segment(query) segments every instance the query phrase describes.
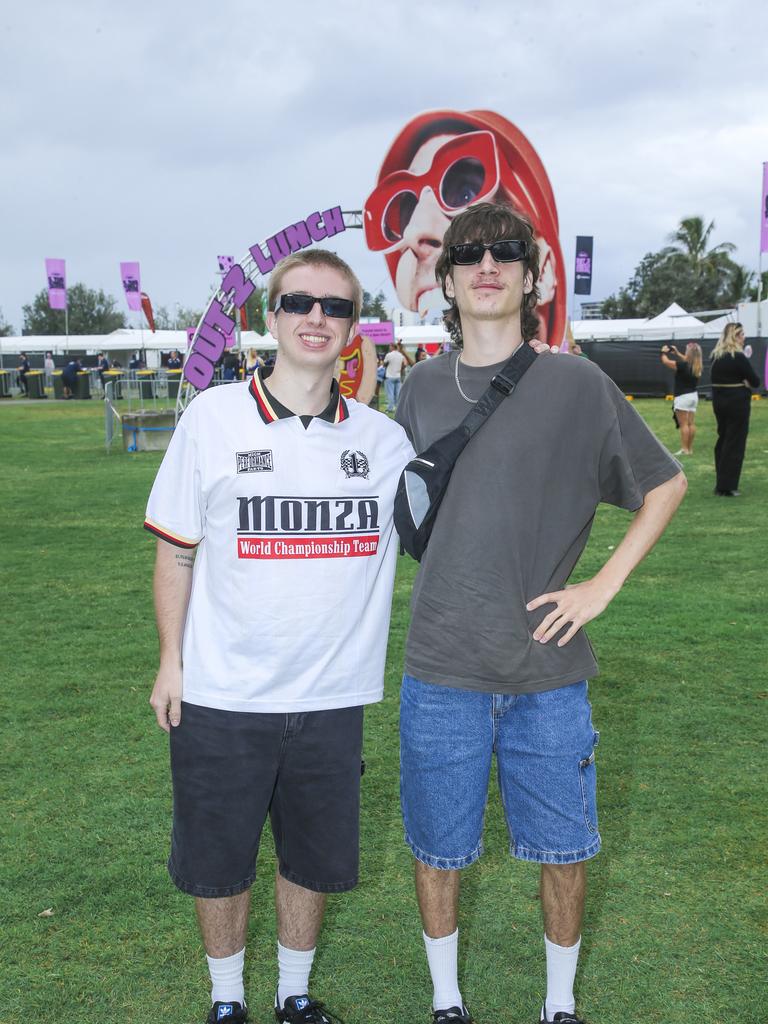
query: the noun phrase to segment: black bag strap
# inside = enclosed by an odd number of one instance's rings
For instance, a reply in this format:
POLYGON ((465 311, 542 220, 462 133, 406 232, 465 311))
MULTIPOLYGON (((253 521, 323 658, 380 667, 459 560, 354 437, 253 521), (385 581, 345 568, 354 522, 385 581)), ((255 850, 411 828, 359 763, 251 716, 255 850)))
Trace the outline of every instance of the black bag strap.
POLYGON ((466 433, 466 443, 480 428, 498 407, 504 399, 511 395, 520 380, 536 359, 538 354, 528 343, 523 342, 504 366, 491 380, 490 385, 461 423, 455 430, 466 433))

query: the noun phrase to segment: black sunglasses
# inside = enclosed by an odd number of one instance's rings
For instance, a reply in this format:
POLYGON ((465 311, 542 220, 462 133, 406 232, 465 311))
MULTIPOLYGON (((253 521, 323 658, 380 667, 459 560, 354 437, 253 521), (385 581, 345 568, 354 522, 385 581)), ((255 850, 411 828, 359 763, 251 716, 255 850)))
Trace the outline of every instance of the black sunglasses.
POLYGON ((501 240, 487 244, 478 242, 450 245, 449 250, 449 260, 452 265, 464 266, 478 264, 483 260, 486 249, 490 251, 494 261, 502 263, 516 262, 525 258, 527 254, 527 245, 524 240, 513 239, 509 240, 501 240))
POLYGON ((351 318, 354 311, 354 300, 333 296, 317 297, 312 295, 300 293, 287 293, 281 295, 275 307, 275 312, 281 309, 287 313, 303 315, 308 315, 316 303, 320 303, 324 316, 335 318, 351 318))

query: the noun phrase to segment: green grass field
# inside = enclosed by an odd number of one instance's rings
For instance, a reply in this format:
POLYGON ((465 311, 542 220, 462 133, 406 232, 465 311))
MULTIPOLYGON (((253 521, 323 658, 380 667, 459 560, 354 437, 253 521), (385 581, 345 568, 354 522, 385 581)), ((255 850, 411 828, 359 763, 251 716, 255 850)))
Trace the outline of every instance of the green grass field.
MULTIPOLYGON (((155 541, 141 528, 144 505, 160 456, 104 451, 102 406, 96 402, 0 403, 0 477, 2 489, 2 766, 0 1022, 92 1024, 202 1023, 208 1006, 208 978, 189 899, 173 889, 165 870, 171 807, 166 742, 147 704, 157 654, 150 593, 155 541)), ((589 628, 603 671, 591 688, 595 721, 602 734, 597 760, 603 853, 593 862, 578 989, 579 1006, 591 1024, 757 1022, 768 1020, 765 951, 765 719, 768 691, 765 669, 766 500, 768 496, 768 401, 755 402, 740 500, 713 497, 713 421, 710 403, 700 405, 695 455, 685 463, 690 490, 670 530, 603 617, 589 628)), ((313 976, 314 992, 350 1024, 429 1022, 430 989, 398 804, 397 697, 414 564, 399 560, 384 703, 367 712, 361 884, 354 893, 332 898, 313 976)), ((543 948, 534 865, 510 862, 497 792, 491 793, 484 858, 465 873, 461 923, 462 990, 479 1024, 534 1022, 543 990, 543 948)), ((267 1023, 276 976, 271 843, 264 838, 245 971, 252 1018, 267 1023)), ((585 578, 601 565, 629 522, 624 512, 602 507, 576 578, 585 578)), ((668 402, 647 401, 636 404, 663 442, 678 448, 668 402)))

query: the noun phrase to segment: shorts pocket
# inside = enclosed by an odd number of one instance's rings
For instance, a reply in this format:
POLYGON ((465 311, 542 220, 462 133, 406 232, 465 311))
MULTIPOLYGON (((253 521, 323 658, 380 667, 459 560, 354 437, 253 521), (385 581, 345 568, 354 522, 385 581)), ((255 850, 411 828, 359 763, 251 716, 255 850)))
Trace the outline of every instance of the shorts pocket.
POLYGON ((589 755, 579 761, 579 777, 582 799, 584 819, 587 828, 590 833, 597 833, 598 825, 596 795, 596 783, 595 748, 599 741, 599 733, 595 732, 593 739, 593 748, 589 755))

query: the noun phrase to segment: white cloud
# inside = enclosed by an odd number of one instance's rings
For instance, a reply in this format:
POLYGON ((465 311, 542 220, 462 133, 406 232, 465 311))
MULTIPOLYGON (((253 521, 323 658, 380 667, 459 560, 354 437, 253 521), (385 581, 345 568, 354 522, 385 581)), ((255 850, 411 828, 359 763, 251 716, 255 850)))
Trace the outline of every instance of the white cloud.
MULTIPOLYGON (((0 190, 3 205, 0 241, 0 309, 19 328, 22 306, 44 285, 43 258, 52 255, 67 257, 69 277, 120 295, 117 263, 124 258, 141 259, 143 282, 156 304, 202 305, 209 291, 218 251, 241 255, 250 244, 320 206, 360 207, 392 137, 412 115, 429 108, 492 109, 513 121, 531 138, 553 180, 569 268, 575 233, 595 234, 595 293, 598 298, 624 283, 645 251, 659 247, 680 218, 695 212, 717 221, 717 238, 735 241, 740 261, 756 266, 761 161, 768 160, 768 87, 764 73, 765 4, 741 0, 728 4, 650 1, 627 8, 589 0, 573 6, 549 0, 527 8, 501 0, 473 3, 449 0, 429 5, 346 0, 320 8, 307 0, 255 5, 247 0, 222 0, 217 4, 139 1, 127 7, 83 2, 68 7, 39 1, 0 16, 0 190)), ((366 288, 390 290, 382 258, 365 251, 359 231, 338 238, 338 249, 359 268, 366 288)))

